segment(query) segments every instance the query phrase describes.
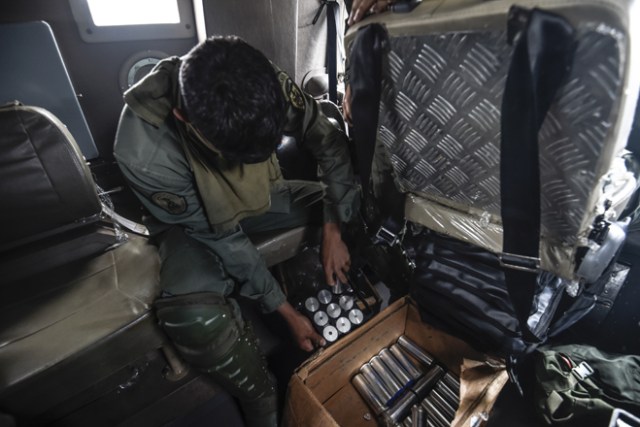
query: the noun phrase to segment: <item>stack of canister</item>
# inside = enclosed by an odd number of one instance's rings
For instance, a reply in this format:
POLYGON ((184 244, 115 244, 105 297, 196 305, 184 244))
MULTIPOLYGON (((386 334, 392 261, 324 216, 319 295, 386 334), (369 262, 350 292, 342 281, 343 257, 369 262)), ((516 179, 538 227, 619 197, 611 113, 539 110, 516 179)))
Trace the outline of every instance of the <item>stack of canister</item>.
POLYGON ((436 363, 430 355, 405 336, 400 336, 396 342, 388 348, 383 349, 367 363, 363 365, 352 380, 354 386, 381 422, 388 426, 417 427, 442 427, 449 426, 453 420, 459 404, 459 381, 455 376, 436 363))
POLYGON ((335 286, 320 289, 315 296, 308 297, 304 302, 304 310, 313 323, 316 328, 322 335, 328 343, 333 343, 341 336, 346 334, 364 322, 364 317, 363 312, 356 307, 353 289, 348 286, 339 283, 335 286))

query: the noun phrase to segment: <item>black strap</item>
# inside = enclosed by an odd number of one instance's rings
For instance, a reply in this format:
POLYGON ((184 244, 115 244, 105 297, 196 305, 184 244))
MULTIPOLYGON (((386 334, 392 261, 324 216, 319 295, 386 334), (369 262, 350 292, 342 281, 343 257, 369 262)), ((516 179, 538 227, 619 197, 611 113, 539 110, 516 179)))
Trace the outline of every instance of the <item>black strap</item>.
POLYGON ((378 24, 373 24, 360 29, 355 38, 350 51, 349 64, 353 129, 353 136, 359 174, 363 195, 363 218, 375 243, 382 243, 393 246, 404 228, 404 195, 398 192, 393 182, 383 183, 385 195, 385 203, 379 203, 373 196, 370 187, 370 178, 378 131, 378 116, 381 97, 383 59, 388 48, 388 35, 384 27, 378 24))
POLYGON ((332 102, 337 104, 337 38, 336 15, 339 6, 337 0, 322 0, 321 5, 312 22, 313 25, 315 25, 325 5, 327 9, 327 39, 326 58, 329 83, 329 100, 332 102))
POLYGON ((332 102, 337 104, 337 40, 336 15, 338 4, 336 1, 329 1, 327 4, 327 59, 329 82, 329 100, 332 102))
POLYGON ((501 123, 501 212, 504 231, 503 238, 503 257, 507 287, 525 339, 530 342, 538 342, 543 338, 544 328, 532 331, 527 324, 536 288, 540 233, 540 180, 538 148, 538 133, 553 99, 568 73, 573 58, 574 44, 574 31, 570 24, 560 16, 536 9, 529 11, 513 6, 509 16, 509 41, 516 39, 503 97, 501 123))
POLYGON ((351 96, 351 104, 353 127, 353 137, 355 144, 358 170, 364 195, 369 193, 369 183, 372 162, 378 130, 378 114, 381 95, 382 73, 382 62, 383 54, 387 44, 387 35, 384 27, 378 24, 373 24, 359 29, 352 45, 349 61, 351 96))

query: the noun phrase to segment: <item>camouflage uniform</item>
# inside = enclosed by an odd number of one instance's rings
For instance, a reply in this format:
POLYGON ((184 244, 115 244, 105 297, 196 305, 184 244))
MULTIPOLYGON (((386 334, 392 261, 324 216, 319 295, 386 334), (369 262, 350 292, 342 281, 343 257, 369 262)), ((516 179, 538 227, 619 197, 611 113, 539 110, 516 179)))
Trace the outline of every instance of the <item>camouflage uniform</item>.
MULTIPOLYGON (((286 300, 284 294, 245 232, 291 227, 308 223, 314 202, 324 201, 324 222, 348 222, 355 213, 357 193, 344 134, 336 129, 320 111, 316 102, 298 88, 284 72, 274 68, 287 99, 287 124, 284 131, 303 141, 320 166, 322 183, 278 180, 271 187, 271 204, 267 213, 248 218, 221 231, 211 226, 194 175, 194 166, 185 153, 185 124, 173 117, 172 110, 178 103, 177 75, 181 59, 174 57, 160 62, 151 73, 125 94, 126 105, 122 113, 116 137, 115 156, 124 175, 134 192, 151 215, 146 222, 159 247, 162 265, 160 282, 164 297, 156 302, 158 319, 184 358, 194 366, 209 373, 239 399, 243 406, 250 425, 275 425, 275 392, 272 380, 260 356, 252 334, 240 315, 236 301, 230 297, 232 293, 256 300, 264 312, 272 312, 286 300)), ((215 203, 225 204, 224 194, 220 194, 215 203)))

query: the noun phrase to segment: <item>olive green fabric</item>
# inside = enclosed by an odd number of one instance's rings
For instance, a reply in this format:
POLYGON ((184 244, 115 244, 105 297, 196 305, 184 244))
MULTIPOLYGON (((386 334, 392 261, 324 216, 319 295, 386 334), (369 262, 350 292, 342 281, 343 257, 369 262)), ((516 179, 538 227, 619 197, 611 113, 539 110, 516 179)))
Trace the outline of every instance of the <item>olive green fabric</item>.
POLYGON ((255 164, 240 164, 230 165, 222 159, 214 166, 207 166, 200 162, 187 147, 186 152, 193 170, 196 181, 210 225, 214 231, 223 232, 234 229, 240 220, 266 212, 270 206, 270 190, 273 183, 282 178, 275 153, 267 161, 255 164), (219 203, 219 200, 227 200, 224 204, 219 203))
POLYGON ((239 399, 245 415, 245 421, 248 426, 255 427, 269 426, 273 427, 277 426, 277 398, 275 380, 268 370, 265 361, 261 355, 253 332, 249 325, 244 323, 237 302, 212 293, 196 293, 177 297, 163 298, 156 302, 156 312, 162 327, 174 343, 181 356, 192 366, 209 375, 230 393, 239 399))
MULTIPOLYGON (((234 229, 241 219, 263 213, 268 210, 270 203, 269 195, 271 183, 282 178, 275 153, 266 161, 255 164, 240 164, 227 162, 214 147, 200 135, 198 131, 189 124, 177 123, 176 130, 178 131, 198 189, 210 225, 215 232, 224 232, 234 229), (212 162, 204 162, 195 150, 198 145, 204 145, 211 152, 209 158, 215 158, 212 162), (222 205, 219 200, 226 200, 222 205)), ((127 91, 124 96, 126 102, 137 115, 155 126, 162 124, 172 110, 174 104, 178 104, 178 77, 180 62, 176 57, 161 61, 148 77, 127 91)))
POLYGON ((536 380, 535 399, 537 409, 547 425, 586 426, 584 425, 607 426, 614 408, 621 408, 636 414, 640 413, 640 356, 608 354, 590 346, 576 345, 540 347, 534 355, 536 380))
MULTIPOLYGON (((277 283, 271 288, 265 286, 258 292, 254 282, 237 282, 228 273, 222 258, 206 244, 198 239, 195 239, 180 226, 175 226, 155 236, 155 242, 158 247, 161 261, 160 280, 160 287, 165 294, 178 295, 202 292, 212 292, 226 297, 232 294, 258 301, 263 312, 271 312, 284 301, 284 297, 277 283)), ((321 222, 318 206, 323 194, 319 183, 313 183, 297 181, 283 181, 274 186, 271 196, 272 203, 269 211, 259 216, 248 218, 242 221, 242 229, 251 234, 296 227, 305 224, 321 222)), ((236 232, 223 239, 229 246, 230 251, 254 254, 249 248, 243 248, 247 241, 242 232, 236 232)), ((260 258, 254 262, 263 262, 260 258)))
MULTIPOLYGON (((208 253, 212 254, 218 270, 211 272, 204 268, 198 270, 203 274, 211 274, 211 280, 188 275, 181 281, 163 279, 163 289, 173 294, 186 292, 219 291, 220 286, 240 287, 240 294, 258 300, 264 312, 274 311, 285 299, 284 295, 259 254, 245 233, 245 224, 249 223, 255 228, 260 228, 255 222, 274 219, 285 227, 291 221, 283 221, 283 217, 290 214, 289 206, 295 196, 289 181, 276 181, 271 188, 271 207, 263 215, 247 217, 234 228, 222 231, 211 226, 207 213, 228 203, 225 199, 216 200, 209 194, 206 208, 195 177, 192 162, 186 156, 182 134, 186 132, 184 124, 173 117, 171 110, 176 104, 177 87, 171 77, 180 62, 180 58, 170 58, 159 63, 150 74, 129 90, 125 96, 126 103, 119 122, 114 150, 114 155, 125 178, 150 215, 145 218, 145 223, 153 236, 158 236, 175 226, 182 228, 184 234, 205 246, 208 253), (197 284, 186 283, 193 278, 197 278, 197 284), (172 283, 170 289, 164 287, 168 283, 172 283)), ((288 100, 286 131, 297 136, 312 153, 319 164, 323 194, 323 221, 328 222, 347 222, 357 214, 358 190, 352 170, 346 136, 335 128, 321 112, 313 99, 300 91, 287 76, 276 71, 288 100)), ((204 255, 192 261, 185 256, 183 270, 188 270, 192 263, 204 264, 204 255)), ((307 182, 316 192, 320 184, 307 182)), ((296 225, 303 225, 295 218, 296 225)))
POLYGON ((177 74, 181 62, 179 58, 174 56, 160 61, 146 77, 138 82, 125 92, 124 97, 125 103, 143 120, 155 127, 160 127, 171 114, 175 104, 175 96, 178 92, 178 85, 177 74))

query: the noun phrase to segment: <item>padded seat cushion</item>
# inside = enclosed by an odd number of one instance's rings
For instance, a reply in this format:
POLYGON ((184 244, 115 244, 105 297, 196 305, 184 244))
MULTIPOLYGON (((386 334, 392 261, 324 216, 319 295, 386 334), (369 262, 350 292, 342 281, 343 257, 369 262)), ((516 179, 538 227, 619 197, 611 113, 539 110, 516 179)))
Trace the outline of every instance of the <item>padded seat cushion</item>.
POLYGON ((251 240, 262 256, 267 266, 270 267, 287 260, 299 253, 304 247, 320 243, 320 231, 318 227, 308 226, 301 226, 296 228, 264 232, 249 236, 251 240))
POLYGON ((148 312, 151 304, 159 292, 159 259, 156 248, 150 245, 145 238, 132 236, 126 244, 87 261, 78 261, 19 281, 4 289, 0 307, 0 390, 4 390, 60 362, 66 358, 91 346, 126 326, 148 312))

